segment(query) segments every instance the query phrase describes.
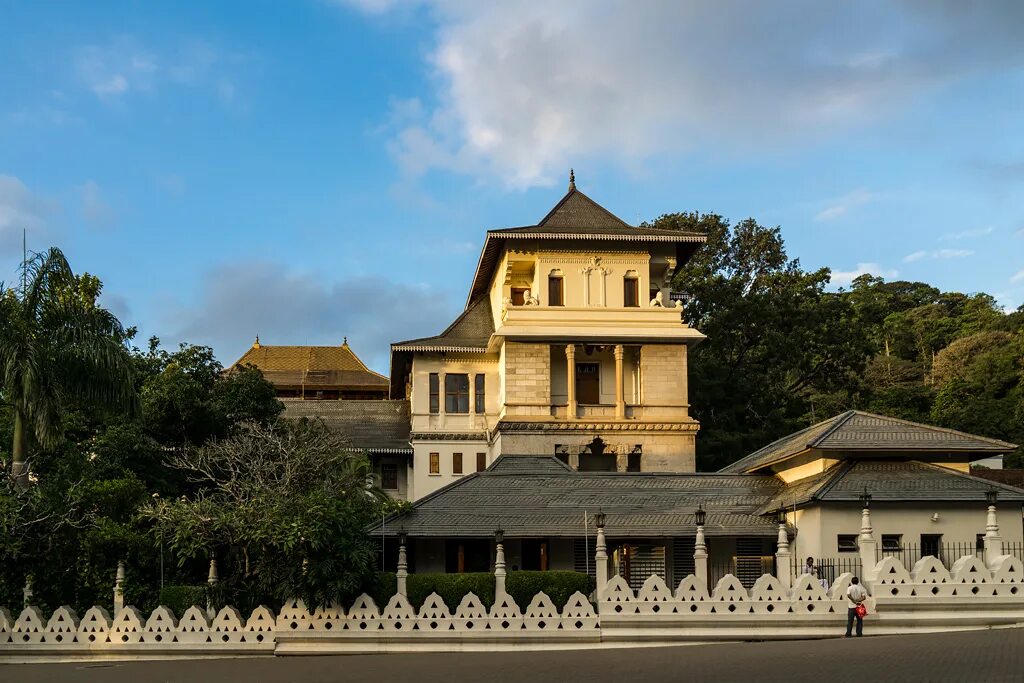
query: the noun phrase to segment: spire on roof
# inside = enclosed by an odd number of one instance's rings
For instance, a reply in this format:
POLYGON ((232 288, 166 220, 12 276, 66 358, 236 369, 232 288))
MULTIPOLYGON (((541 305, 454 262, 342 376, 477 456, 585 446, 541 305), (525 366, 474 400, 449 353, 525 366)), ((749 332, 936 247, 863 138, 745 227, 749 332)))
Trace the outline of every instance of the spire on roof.
POLYGON ((569 184, 568 188, 570 192, 576 189, 574 171, 571 167, 569 177, 569 184))
POLYGON ((348 344, 347 340, 347 336, 344 336, 343 339, 343 345, 347 345, 348 344))
POLYGON ((256 335, 255 340, 253 347, 254 348, 260 348, 260 342, 259 337, 260 336, 256 335))

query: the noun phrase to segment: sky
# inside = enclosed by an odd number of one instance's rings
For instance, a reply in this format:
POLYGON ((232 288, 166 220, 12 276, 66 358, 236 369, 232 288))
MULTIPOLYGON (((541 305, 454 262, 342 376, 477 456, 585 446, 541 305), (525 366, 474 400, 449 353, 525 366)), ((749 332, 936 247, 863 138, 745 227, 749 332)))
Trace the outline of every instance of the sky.
POLYGON ((30 252, 60 246, 76 271, 97 274, 105 284, 102 302, 145 339, 156 334, 168 348, 184 341, 211 345, 222 363, 232 364, 258 335, 264 344, 337 344, 345 337, 370 367, 386 372, 390 342, 438 333, 462 310, 486 229, 534 224, 564 195, 570 166, 580 189, 631 224, 676 211, 701 211, 780 227, 789 253, 806 268, 829 267, 838 288, 865 271, 889 279, 922 280, 946 290, 991 293, 1008 310, 1024 304, 1024 10, 1022 2, 749 2, 365 0, 78 2, 0 0, 0 280, 16 281, 24 232, 30 252))

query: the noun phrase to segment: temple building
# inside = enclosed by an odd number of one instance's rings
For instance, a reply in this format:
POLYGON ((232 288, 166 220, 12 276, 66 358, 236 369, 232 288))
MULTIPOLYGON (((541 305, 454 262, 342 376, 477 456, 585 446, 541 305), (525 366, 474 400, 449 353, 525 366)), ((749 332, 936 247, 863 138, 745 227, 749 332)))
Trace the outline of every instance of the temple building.
POLYGON ((389 386, 388 378, 369 369, 353 352, 346 339, 341 346, 274 346, 261 344, 258 335, 254 343, 228 371, 241 367, 252 366, 260 369, 264 376, 276 389, 278 398, 309 400, 387 399, 389 386))
POLYGON ((695 470, 695 439, 700 425, 688 414, 687 351, 705 337, 687 324, 670 286, 674 274, 705 241, 705 235, 630 226, 578 190, 572 177, 567 194, 534 226, 488 230, 463 313, 441 334, 392 344, 391 399, 410 401, 412 458, 410 498, 416 500, 469 473, 482 471, 500 455, 551 456, 578 471, 691 472, 695 470))

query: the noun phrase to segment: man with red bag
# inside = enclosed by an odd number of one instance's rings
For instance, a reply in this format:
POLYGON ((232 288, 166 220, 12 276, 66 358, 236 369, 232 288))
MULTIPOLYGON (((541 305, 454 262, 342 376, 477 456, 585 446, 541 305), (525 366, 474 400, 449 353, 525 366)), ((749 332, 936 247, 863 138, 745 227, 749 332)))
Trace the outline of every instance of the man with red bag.
POLYGON ((851 633, 854 620, 856 618, 856 635, 859 637, 863 635, 863 619, 867 612, 865 602, 868 596, 867 592, 864 587, 860 584, 858 577, 853 577, 846 593, 847 597, 848 611, 847 627, 845 637, 851 637, 851 633))

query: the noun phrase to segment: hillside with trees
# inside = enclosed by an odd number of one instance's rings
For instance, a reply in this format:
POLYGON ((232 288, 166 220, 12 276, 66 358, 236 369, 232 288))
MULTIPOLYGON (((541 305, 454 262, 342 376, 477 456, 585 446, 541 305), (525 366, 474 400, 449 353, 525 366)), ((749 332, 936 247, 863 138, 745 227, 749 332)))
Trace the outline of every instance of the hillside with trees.
MULTIPOLYGON (((709 337, 694 350, 690 362, 690 397, 693 415, 702 422, 697 448, 699 469, 713 471, 780 437, 845 410, 858 409, 965 431, 1024 445, 1024 306, 1007 314, 989 294, 946 292, 921 282, 887 281, 867 274, 855 279, 849 289, 831 290, 829 269, 808 271, 787 254, 779 228, 767 228, 750 219, 734 224, 715 214, 678 213, 666 215, 644 225, 706 233, 709 243, 675 276, 674 289, 690 295, 685 305, 686 320, 709 337)), ((1021 449, 1007 457, 1006 466, 1021 466, 1021 449)))

